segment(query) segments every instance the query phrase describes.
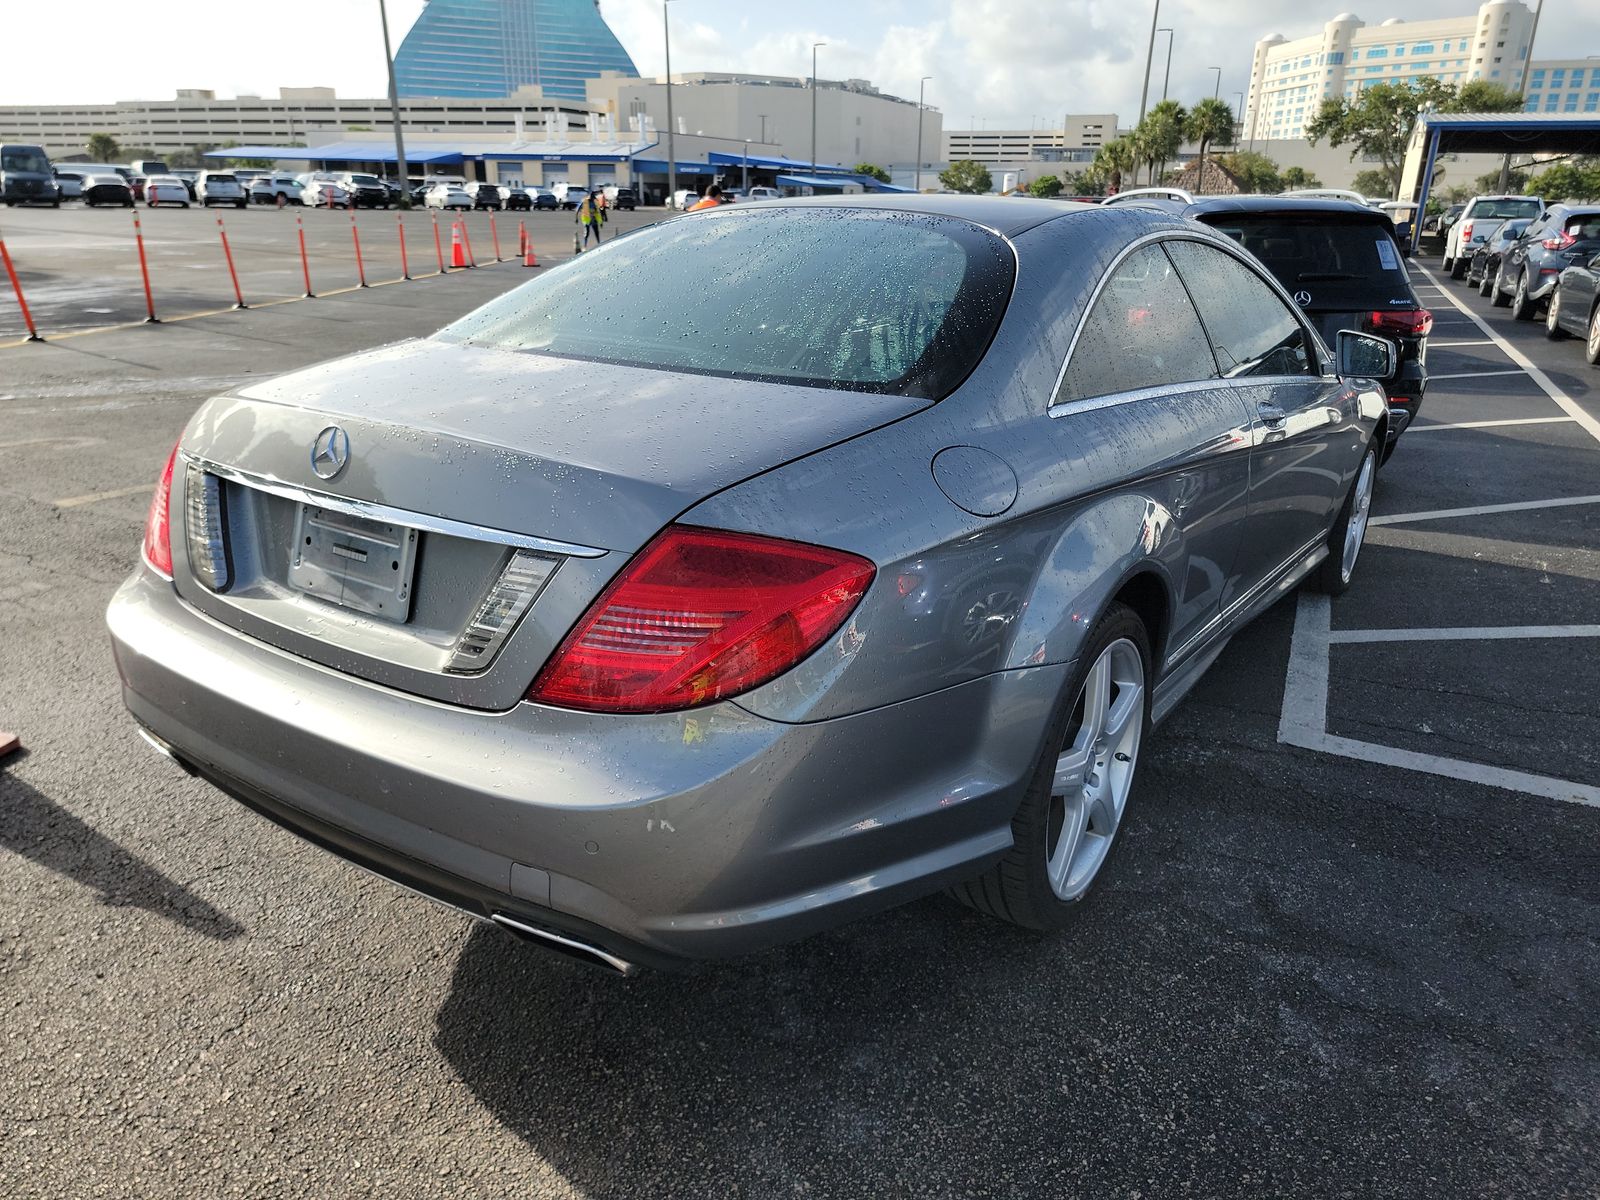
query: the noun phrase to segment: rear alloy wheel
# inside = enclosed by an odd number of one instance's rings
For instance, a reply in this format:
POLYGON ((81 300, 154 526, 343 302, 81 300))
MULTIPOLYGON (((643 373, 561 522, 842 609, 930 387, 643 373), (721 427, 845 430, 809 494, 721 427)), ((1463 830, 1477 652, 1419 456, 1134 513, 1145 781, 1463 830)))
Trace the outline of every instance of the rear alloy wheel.
POLYGON ((1566 338, 1567 334, 1560 324, 1560 290, 1559 285, 1552 290, 1546 309, 1545 328, 1548 339, 1559 340, 1566 338))
POLYGON ((1600 305, 1591 313, 1585 350, 1585 357, 1587 362, 1592 365, 1600 365, 1600 305))
POLYGON ((953 888, 953 895, 968 905, 1017 925, 1039 930, 1056 930, 1067 926, 1109 859, 1136 779, 1142 736, 1149 719, 1149 636, 1141 619, 1125 605, 1112 604, 1088 638, 1065 695, 1073 698, 1064 713, 1058 714, 1028 790, 1012 823, 1014 844, 1004 858, 980 878, 953 888))
POLYGON ((1496 276, 1491 274, 1486 266, 1484 273, 1479 285, 1479 294, 1483 297, 1489 297, 1493 295, 1495 290, 1495 282, 1496 276))
POLYGON ((1522 272, 1518 276, 1516 285, 1511 303, 1511 315, 1516 320, 1531 320, 1534 314, 1534 304, 1529 298, 1527 292, 1527 278, 1526 273, 1522 272))
POLYGON ((1496 271, 1493 289, 1491 293, 1491 306, 1496 307, 1505 307, 1510 303, 1510 299, 1504 290, 1503 265, 1496 271))
POLYGON ((1320 566, 1316 578, 1317 588, 1330 595, 1342 595, 1350 586, 1368 525, 1377 463, 1376 446, 1368 448, 1349 494, 1329 535, 1328 542, 1329 555, 1320 566))

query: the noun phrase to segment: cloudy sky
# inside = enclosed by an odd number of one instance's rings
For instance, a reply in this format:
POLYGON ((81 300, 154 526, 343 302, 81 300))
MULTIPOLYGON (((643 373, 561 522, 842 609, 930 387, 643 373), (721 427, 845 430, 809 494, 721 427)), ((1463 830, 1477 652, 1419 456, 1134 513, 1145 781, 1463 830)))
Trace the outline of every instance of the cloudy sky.
MULTIPOLYGON (((818 73, 825 78, 864 77, 887 91, 915 97, 919 76, 931 75, 927 100, 943 110, 947 129, 985 122, 989 128, 1057 124, 1063 112, 1116 112, 1129 124, 1137 114, 1153 0, 809 0, 800 4, 755 0, 673 0, 673 63, 678 70, 733 70, 798 75, 809 73, 810 43, 823 40, 818 73)), ((279 86, 327 85, 352 98, 382 95, 385 87, 376 0, 320 0, 315 4, 226 3, 219 0, 74 0, 63 4, 6 4, 6 64, 0 72, 0 104, 169 98, 178 87, 212 88, 224 97, 244 92, 273 96, 279 86)), ((1246 87, 1252 44, 1270 31, 1296 37, 1317 31, 1341 0, 1316 5, 1297 0, 1161 0, 1161 23, 1177 30, 1170 93, 1187 102, 1212 92, 1212 65, 1221 66, 1223 98, 1246 87)), ((1546 0, 1535 57, 1600 55, 1600 4, 1593 0, 1546 0)), ((660 0, 604 0, 602 10, 645 75, 663 67, 660 0)), ((1381 9, 1343 0, 1371 24, 1398 13, 1412 21, 1475 12, 1472 0, 1391 0, 1381 9)), ((388 0, 395 43, 422 8, 422 0, 388 0)), ((1165 35, 1158 42, 1151 92, 1159 97, 1165 35)))

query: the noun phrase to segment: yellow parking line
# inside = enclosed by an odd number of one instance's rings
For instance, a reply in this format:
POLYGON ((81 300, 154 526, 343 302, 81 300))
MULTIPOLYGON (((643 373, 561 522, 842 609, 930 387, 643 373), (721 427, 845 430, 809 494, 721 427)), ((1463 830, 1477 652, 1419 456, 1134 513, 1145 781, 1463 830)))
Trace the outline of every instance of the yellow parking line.
POLYGON ((152 491, 152 485, 147 482, 138 485, 61 499, 54 501, 54 506, 58 508, 72 508, 137 494, 144 494, 152 491))

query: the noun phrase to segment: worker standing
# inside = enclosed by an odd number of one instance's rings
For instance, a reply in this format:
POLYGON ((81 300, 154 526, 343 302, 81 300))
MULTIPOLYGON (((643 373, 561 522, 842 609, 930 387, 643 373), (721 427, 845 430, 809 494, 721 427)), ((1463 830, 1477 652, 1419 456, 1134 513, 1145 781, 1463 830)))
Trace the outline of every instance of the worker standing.
POLYGON ((723 199, 723 191, 719 184, 712 184, 708 189, 704 197, 689 209, 690 212, 721 206, 727 202, 723 199))
POLYGON ((598 201, 598 193, 590 192, 578 206, 576 220, 583 228, 583 236, 579 251, 587 247, 591 234, 597 246, 601 241, 601 229, 606 219, 605 209, 598 201))

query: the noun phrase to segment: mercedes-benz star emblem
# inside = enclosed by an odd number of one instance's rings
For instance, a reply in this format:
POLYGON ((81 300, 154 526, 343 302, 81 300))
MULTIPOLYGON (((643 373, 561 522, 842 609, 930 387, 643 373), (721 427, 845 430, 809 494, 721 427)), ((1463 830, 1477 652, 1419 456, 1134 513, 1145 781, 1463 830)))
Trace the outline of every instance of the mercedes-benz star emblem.
POLYGON ((349 438, 340 426, 330 426, 323 429, 314 440, 311 452, 311 466, 316 475, 324 479, 332 479, 342 471, 349 459, 349 438))
POLYGON ((1297 304, 1303 308, 1308 307, 1312 299, 1311 294, 1305 290, 1301 290, 1294 293, 1294 298, 1297 304))

